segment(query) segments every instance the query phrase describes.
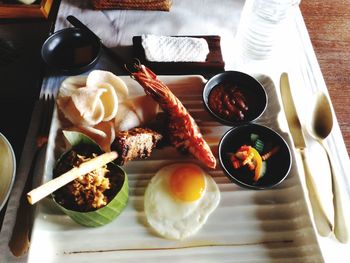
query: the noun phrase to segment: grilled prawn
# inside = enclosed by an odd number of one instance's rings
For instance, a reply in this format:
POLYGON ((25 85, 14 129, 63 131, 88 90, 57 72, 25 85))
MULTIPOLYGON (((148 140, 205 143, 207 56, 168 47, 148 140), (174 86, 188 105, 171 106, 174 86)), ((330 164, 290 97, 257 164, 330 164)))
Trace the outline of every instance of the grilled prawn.
POLYGON ((203 137, 195 121, 180 101, 165 84, 158 80, 156 74, 142 64, 135 64, 134 66, 137 71, 136 73, 131 73, 131 75, 144 89, 147 94, 153 97, 154 100, 158 102, 160 106, 168 116, 168 128, 170 143, 179 150, 183 151, 187 151, 210 168, 216 168, 216 160, 209 146, 203 137))

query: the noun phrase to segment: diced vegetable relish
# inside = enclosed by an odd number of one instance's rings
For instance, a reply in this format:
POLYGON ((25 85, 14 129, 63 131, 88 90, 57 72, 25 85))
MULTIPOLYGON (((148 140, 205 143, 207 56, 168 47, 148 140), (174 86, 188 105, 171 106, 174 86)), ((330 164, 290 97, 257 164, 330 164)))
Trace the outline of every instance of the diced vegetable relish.
POLYGON ((279 151, 279 146, 275 146, 270 150, 264 153, 264 142, 259 139, 259 135, 255 134, 251 134, 250 139, 253 146, 249 145, 243 145, 234 153, 230 153, 230 159, 232 163, 234 169, 239 169, 245 167, 250 171, 253 177, 253 181, 256 182, 265 175, 266 171, 266 166, 267 168, 266 161, 268 159, 279 151))

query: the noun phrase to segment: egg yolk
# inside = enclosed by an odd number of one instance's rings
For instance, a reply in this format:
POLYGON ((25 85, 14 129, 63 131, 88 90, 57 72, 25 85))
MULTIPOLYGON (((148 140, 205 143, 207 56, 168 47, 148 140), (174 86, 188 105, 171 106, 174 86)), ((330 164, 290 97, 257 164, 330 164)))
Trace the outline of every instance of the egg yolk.
POLYGON ((173 195, 177 198, 183 201, 189 201, 187 202, 198 200, 204 192, 205 184, 205 179, 202 172, 199 168, 189 166, 185 166, 176 169, 170 176, 170 188, 173 195))

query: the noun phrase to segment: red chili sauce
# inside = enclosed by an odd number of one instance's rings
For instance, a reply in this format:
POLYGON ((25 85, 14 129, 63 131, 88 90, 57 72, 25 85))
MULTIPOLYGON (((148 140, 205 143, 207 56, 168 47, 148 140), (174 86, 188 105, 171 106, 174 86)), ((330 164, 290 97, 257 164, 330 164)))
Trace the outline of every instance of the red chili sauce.
POLYGON ((208 101, 210 109, 217 115, 224 119, 231 121, 243 121, 248 110, 247 100, 245 96, 242 92, 237 86, 227 83, 218 83, 210 92, 209 97, 209 101, 208 101))

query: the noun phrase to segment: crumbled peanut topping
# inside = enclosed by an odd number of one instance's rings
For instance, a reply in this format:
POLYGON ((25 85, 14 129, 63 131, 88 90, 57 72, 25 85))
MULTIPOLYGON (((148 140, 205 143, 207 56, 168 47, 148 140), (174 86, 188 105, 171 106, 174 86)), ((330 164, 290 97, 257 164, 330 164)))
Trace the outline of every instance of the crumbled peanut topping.
MULTIPOLYGON (((79 177, 72 182, 68 187, 70 192, 74 197, 75 201, 78 206, 85 206, 97 209, 104 206, 108 203, 108 198, 104 195, 104 191, 111 188, 109 178, 105 177, 109 172, 106 165, 103 166, 85 175, 79 177)), ((73 166, 79 166, 83 162, 87 161, 91 159, 84 156, 78 154, 76 162, 73 166)), ((94 157, 98 156, 95 153, 93 156, 94 157)))

